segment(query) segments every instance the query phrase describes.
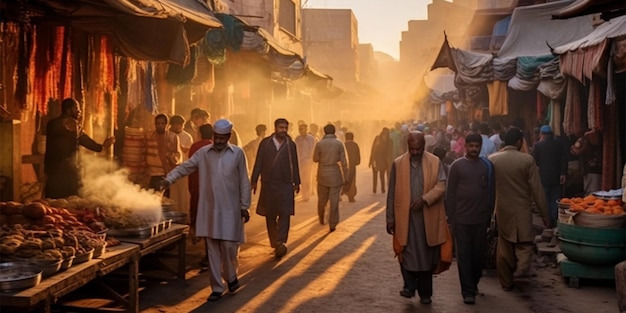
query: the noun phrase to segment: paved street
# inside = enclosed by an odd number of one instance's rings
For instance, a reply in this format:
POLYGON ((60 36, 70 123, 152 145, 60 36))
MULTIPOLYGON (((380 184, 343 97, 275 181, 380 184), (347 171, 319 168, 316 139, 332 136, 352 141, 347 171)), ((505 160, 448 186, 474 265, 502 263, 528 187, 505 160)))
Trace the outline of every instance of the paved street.
POLYGON ((520 288, 512 292, 502 291, 493 272, 482 279, 480 286, 480 294, 474 306, 463 305, 455 263, 449 271, 435 277, 433 303, 429 306, 419 304, 418 298, 406 299, 399 296, 402 283, 397 260, 393 258, 390 236, 386 234, 384 212, 386 195, 371 193, 371 173, 362 167, 359 173, 359 192, 356 203, 348 203, 345 198, 340 204, 341 221, 335 232, 329 234, 327 225, 323 226, 317 222, 315 196, 307 203, 297 200, 296 215, 292 222, 288 253, 282 260, 275 260, 267 240, 264 219, 254 214, 247 226, 247 243, 242 247, 240 255, 240 281, 243 287, 234 295, 226 294, 219 302, 211 303, 205 301, 211 291, 208 285, 208 276, 200 271, 197 264, 202 253, 200 245, 190 245, 188 263, 192 267, 184 284, 170 283, 151 284, 140 295, 142 312, 392 312, 617 312, 614 288, 608 284, 583 282, 580 289, 570 289, 555 269, 550 267, 537 270, 537 276, 519 283, 520 288))

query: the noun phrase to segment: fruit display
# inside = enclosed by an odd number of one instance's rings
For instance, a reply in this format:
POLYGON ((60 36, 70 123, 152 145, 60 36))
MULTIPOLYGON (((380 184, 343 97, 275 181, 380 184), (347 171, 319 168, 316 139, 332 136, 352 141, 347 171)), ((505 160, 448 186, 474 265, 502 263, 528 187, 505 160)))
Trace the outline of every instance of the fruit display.
POLYGON ((559 200, 559 205, 566 207, 572 212, 583 212, 592 214, 613 215, 621 216, 625 213, 620 200, 604 200, 592 195, 590 195, 585 197, 563 198, 559 200))
POLYGON ((14 202, 0 202, 0 256, 4 258, 26 260, 35 263, 64 260, 97 249, 101 249, 107 246, 104 236, 97 233, 105 229, 104 223, 98 220, 95 214, 89 214, 87 210, 78 210, 73 208, 79 203, 62 199, 56 200, 41 199, 25 204, 14 202), (72 213, 74 211, 80 214, 72 213))
POLYGON ((14 225, 3 225, 0 229, 0 255, 4 258, 9 258, 27 260, 35 263, 59 261, 93 250, 95 248, 104 246, 106 243, 102 237, 94 233, 90 230, 63 230, 56 228, 45 231, 33 230, 28 229, 18 223, 14 225))

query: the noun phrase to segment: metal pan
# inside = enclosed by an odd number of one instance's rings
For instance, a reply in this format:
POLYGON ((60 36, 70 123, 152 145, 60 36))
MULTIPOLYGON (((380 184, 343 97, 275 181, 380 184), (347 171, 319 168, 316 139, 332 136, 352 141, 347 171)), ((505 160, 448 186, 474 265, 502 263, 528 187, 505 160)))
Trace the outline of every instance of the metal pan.
POLYGON ((26 262, 6 262, 4 263, 0 263, 0 291, 7 292, 25 289, 33 287, 39 284, 42 278, 42 270, 37 265, 26 262))

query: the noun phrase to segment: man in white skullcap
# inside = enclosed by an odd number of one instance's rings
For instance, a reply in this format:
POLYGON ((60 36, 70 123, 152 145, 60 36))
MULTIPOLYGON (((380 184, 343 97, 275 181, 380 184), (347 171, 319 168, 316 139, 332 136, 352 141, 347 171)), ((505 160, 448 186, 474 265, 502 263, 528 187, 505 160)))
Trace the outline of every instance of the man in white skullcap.
POLYGON ((207 301, 216 301, 221 298, 226 288, 224 279, 227 283, 229 292, 233 293, 240 287, 237 275, 239 246, 244 240, 244 223, 248 222, 250 217, 248 209, 251 201, 251 188, 244 151, 239 147, 229 143, 233 126, 231 122, 225 119, 220 119, 214 123, 213 143, 201 148, 186 161, 170 172, 160 186, 166 187, 177 180, 196 171, 199 173, 199 197, 196 221, 196 236, 206 238, 206 242, 209 261, 209 274, 212 291, 207 301))

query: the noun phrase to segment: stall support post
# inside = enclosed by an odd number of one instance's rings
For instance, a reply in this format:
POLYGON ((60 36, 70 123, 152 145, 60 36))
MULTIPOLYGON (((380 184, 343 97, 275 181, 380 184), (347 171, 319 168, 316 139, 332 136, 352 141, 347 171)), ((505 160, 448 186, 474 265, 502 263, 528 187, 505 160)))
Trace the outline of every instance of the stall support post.
POLYGON ((186 272, 186 252, 187 238, 188 234, 187 232, 183 232, 182 237, 179 241, 178 246, 178 256, 179 254, 178 263, 178 280, 182 282, 186 281, 185 280, 186 272))
POLYGON ((18 120, 10 120, 6 121, 0 121, 0 197, 0 201, 20 201, 20 189, 22 182, 21 163, 22 165, 20 138, 21 140, 20 132, 21 122, 18 120))
POLYGON ((140 257, 139 253, 137 253, 132 255, 130 260, 129 267, 129 281, 129 288, 128 309, 130 313, 139 313, 139 286, 138 288, 139 280, 139 261, 140 257))

